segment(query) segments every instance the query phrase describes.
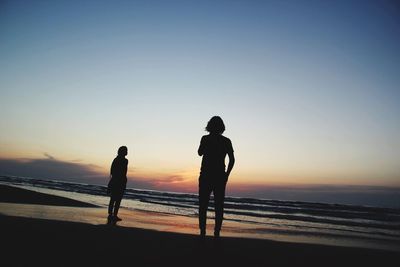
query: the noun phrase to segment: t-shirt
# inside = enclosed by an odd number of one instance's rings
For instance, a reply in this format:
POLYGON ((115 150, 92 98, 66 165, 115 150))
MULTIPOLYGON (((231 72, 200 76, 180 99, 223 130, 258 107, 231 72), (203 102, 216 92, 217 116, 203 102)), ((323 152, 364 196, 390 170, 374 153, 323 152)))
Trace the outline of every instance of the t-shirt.
POLYGON ((225 158, 228 153, 233 153, 233 148, 230 139, 222 135, 218 134, 210 134, 202 137, 199 148, 199 154, 203 154, 201 169, 202 172, 213 173, 219 173, 225 171, 225 158))
POLYGON ((111 167, 111 172, 113 183, 118 184, 123 184, 127 182, 127 176, 126 178, 128 161, 127 159, 123 157, 117 156, 113 161, 111 167))

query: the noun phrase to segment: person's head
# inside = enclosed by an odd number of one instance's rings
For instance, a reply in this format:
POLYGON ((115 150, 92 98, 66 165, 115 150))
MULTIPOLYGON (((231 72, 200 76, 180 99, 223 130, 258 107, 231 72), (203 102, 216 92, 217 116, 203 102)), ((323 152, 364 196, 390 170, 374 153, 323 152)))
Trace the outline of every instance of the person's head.
POLYGON ((225 126, 223 120, 218 116, 213 116, 208 122, 206 127, 205 130, 212 134, 222 134, 225 130, 225 126))
POLYGON ((119 146, 118 152, 118 156, 126 156, 128 154, 128 150, 126 146, 121 146, 120 148, 119 146))

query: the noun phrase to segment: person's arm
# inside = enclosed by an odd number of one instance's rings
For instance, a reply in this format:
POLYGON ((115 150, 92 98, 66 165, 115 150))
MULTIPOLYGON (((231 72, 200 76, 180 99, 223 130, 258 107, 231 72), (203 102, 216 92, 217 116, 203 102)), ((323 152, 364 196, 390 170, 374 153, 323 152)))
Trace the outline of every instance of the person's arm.
POLYGON ((124 172, 125 178, 127 176, 128 164, 129 163, 127 158, 126 160, 125 158, 126 162, 125 160, 124 172))
POLYGON ((115 166, 115 159, 114 159, 111 165, 110 172, 110 176, 109 176, 111 180, 112 176, 113 172, 114 172, 115 166))
POLYGON ((229 152, 228 153, 229 161, 226 173, 226 179, 227 181, 232 170, 235 163, 235 159, 234 155, 233 150, 229 152))
POLYGON ((111 192, 111 188, 112 184, 111 186, 112 176, 114 165, 114 161, 116 160, 114 160, 111 165, 109 179, 109 181, 107 185, 107 194, 110 194, 111 192))
POLYGON ((204 152, 204 137, 202 137, 201 140, 200 145, 198 149, 198 154, 199 156, 203 156, 204 152))
POLYGON ((227 152, 229 159, 228 168, 227 166, 226 175, 226 181, 228 181, 229 176, 232 170, 235 163, 235 160, 233 147, 231 142, 228 138, 227 147, 227 152))

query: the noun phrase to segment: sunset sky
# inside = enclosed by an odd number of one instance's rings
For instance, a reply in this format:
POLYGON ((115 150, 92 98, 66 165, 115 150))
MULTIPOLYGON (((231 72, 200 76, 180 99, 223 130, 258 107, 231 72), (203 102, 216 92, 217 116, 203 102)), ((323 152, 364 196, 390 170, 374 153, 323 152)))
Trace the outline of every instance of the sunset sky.
POLYGON ((220 115, 226 123, 226 134, 232 141, 237 161, 230 179, 232 193, 246 190, 250 193, 261 186, 352 185, 400 187, 400 6, 397 1, 145 1, 0 1, 0 174, 43 176, 106 183, 109 167, 119 146, 126 145, 129 150, 129 178, 131 186, 174 191, 196 191, 201 159, 196 152, 207 121, 214 115, 220 115))

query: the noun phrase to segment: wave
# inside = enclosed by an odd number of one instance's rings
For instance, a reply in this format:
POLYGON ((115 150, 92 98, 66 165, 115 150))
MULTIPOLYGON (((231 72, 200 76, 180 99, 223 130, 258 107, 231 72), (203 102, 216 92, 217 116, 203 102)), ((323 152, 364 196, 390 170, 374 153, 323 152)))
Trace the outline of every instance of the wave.
MULTIPOLYGON (((277 220, 282 224, 295 226, 302 229, 324 228, 333 231, 347 231, 351 230, 365 233, 391 235, 400 239, 400 209, 337 204, 333 204, 293 201, 233 197, 227 196, 225 203, 225 216, 227 220, 240 221, 268 225, 277 220)), ((124 198, 146 204, 160 206, 163 212, 178 214, 196 214, 198 205, 198 194, 166 192, 132 188, 127 188, 124 198)), ((0 176, 0 182, 9 184, 27 186, 72 192, 88 195, 106 196, 106 186, 53 180, 35 179, 26 177, 4 176, 0 176)), ((213 200, 211 197, 210 210, 213 211, 213 200)))

